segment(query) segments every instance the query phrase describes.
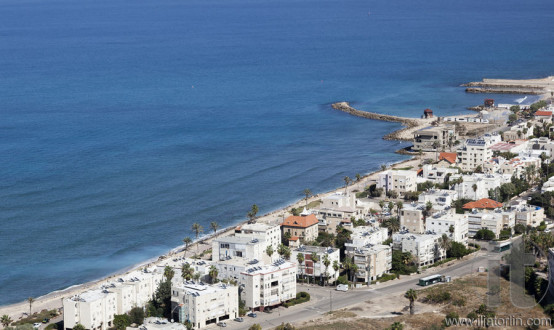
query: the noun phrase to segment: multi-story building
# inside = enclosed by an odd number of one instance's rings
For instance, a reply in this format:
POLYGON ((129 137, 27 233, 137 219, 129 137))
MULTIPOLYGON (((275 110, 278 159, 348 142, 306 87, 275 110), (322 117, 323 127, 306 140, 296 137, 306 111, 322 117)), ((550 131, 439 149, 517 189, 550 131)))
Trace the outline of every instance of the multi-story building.
POLYGON ((369 244, 374 245, 378 245, 383 243, 388 237, 388 229, 383 227, 365 226, 353 227, 350 239, 345 245, 346 250, 352 250, 359 247, 365 246, 369 244))
POLYGON ((423 233, 425 230, 425 225, 424 212, 427 206, 423 203, 416 204, 415 202, 410 204, 404 204, 399 216, 400 220, 400 229, 407 231, 411 233, 423 233))
MULTIPOLYGON (((146 330, 144 329, 153 330, 188 330, 184 323, 176 322, 171 322, 166 319, 157 317, 148 317, 144 319, 143 324, 138 326, 138 329, 146 330)), ((126 330, 133 330, 137 328, 135 328, 127 327, 126 330)))
POLYGON ((393 233, 393 249, 400 250, 403 252, 410 252, 418 264, 422 266, 433 264, 436 261, 444 259, 446 256, 446 250, 440 245, 441 235, 435 234, 414 234, 405 232, 393 233))
POLYGON ((457 150, 457 160, 458 164, 463 171, 472 171, 479 166, 483 166, 485 161, 493 156, 493 152, 489 147, 495 143, 500 142, 500 136, 494 135, 487 135, 478 139, 467 139, 462 147, 457 150))
POLYGON ((343 224, 341 223, 349 222, 352 217, 357 218, 362 218, 369 212, 369 206, 357 199, 354 194, 346 194, 338 192, 329 196, 322 198, 322 202, 316 210, 318 217, 320 220, 320 229, 326 232, 335 234, 337 226, 343 224))
POLYGON ((515 213, 511 211, 506 212, 499 209, 492 212, 479 212, 475 210, 467 214, 468 216, 468 233, 469 237, 473 237, 480 229, 487 229, 492 231, 498 239, 501 230, 509 228, 515 226, 515 213))
POLYGON ((266 307, 277 305, 296 297, 296 274, 297 264, 282 260, 278 260, 270 265, 251 266, 241 273, 240 283, 244 286, 241 296, 241 300, 244 300, 246 307, 252 309, 258 309, 262 310, 266 307))
POLYGON ((544 208, 536 206, 530 205, 524 205, 515 209, 516 222, 522 224, 526 226, 530 226, 535 227, 539 226, 541 222, 545 220, 544 208))
POLYGON ((454 174, 458 174, 458 169, 451 167, 439 167, 429 164, 425 164, 427 165, 423 165, 421 174, 422 178, 418 180, 423 182, 427 181, 431 181, 435 184, 442 184, 446 182, 446 178, 454 174))
POLYGON ((424 204, 431 202, 436 209, 438 205, 441 208, 445 208, 452 205, 452 203, 458 199, 458 195, 457 191, 453 190, 437 189, 431 189, 421 193, 418 198, 418 202, 424 204))
POLYGON ((262 223, 255 223, 251 224, 246 224, 239 226, 235 229, 235 237, 245 237, 256 238, 264 241, 267 245, 271 245, 274 251, 276 251, 281 243, 281 229, 279 225, 270 225, 262 223))
POLYGON ((340 265, 340 250, 338 249, 328 247, 310 246, 303 245, 291 251, 291 255, 293 260, 297 261, 297 255, 302 253, 304 260, 303 264, 298 264, 298 269, 297 271, 298 275, 319 278, 327 278, 329 282, 333 282, 339 277, 339 271, 334 269, 333 265, 335 262, 340 265), (329 266, 325 268, 324 259, 326 256, 329 261, 329 266), (311 255, 317 254, 318 261, 314 262, 311 255))
POLYGON ((289 233, 291 237, 297 237, 303 242, 309 242, 313 241, 317 238, 318 234, 318 221, 317 217, 313 213, 308 215, 294 216, 290 216, 284 220, 284 221, 281 225, 282 235, 289 233))
POLYGON ((428 151, 445 150, 451 146, 457 138, 454 125, 443 125, 439 126, 431 126, 418 130, 414 132, 414 143, 412 149, 415 150, 428 151))
POLYGON ((261 260, 265 258, 270 258, 264 253, 268 244, 265 240, 247 236, 242 237, 232 236, 224 236, 213 240, 212 245, 212 258, 214 261, 232 258, 244 258, 248 260, 256 259, 261 260))
POLYGON ((186 281, 180 285, 172 287, 172 294, 171 299, 173 307, 179 315, 179 322, 183 323, 187 321, 191 323, 194 328, 202 328, 210 324, 215 324, 223 320, 235 319, 238 315, 238 287, 221 283, 222 284, 209 285, 202 282, 186 281))
POLYGON ((441 211, 432 215, 431 217, 427 218, 426 225, 426 231, 441 235, 446 234, 452 240, 467 245, 468 233, 468 214, 457 214, 445 211, 441 211))
POLYGON ((450 176, 450 182, 455 182, 461 178, 462 182, 454 184, 453 190, 458 193, 458 198, 471 199, 475 200, 489 197, 489 190, 494 190, 503 184, 511 181, 511 176, 502 174, 488 174, 474 173, 470 175, 462 175, 458 174, 450 176))
POLYGON ((117 314, 117 293, 105 289, 99 289, 85 292, 77 296, 70 297, 63 300, 64 316, 64 327, 67 329, 72 329, 78 324, 83 325, 86 329, 95 330, 105 330, 113 326, 114 315, 117 314))
POLYGON ((358 269, 355 275, 359 281, 369 283, 373 280, 375 280, 391 270, 392 266, 392 248, 387 245, 373 245, 369 244, 346 252, 347 258, 352 258, 358 269))
POLYGON ((407 170, 388 170, 378 174, 377 188, 383 188, 386 193, 391 191, 395 191, 400 194, 407 192, 412 192, 417 190, 417 171, 407 170))
POLYGON ((534 138, 530 140, 529 141, 529 151, 534 152, 535 156, 539 156, 543 153, 545 153, 548 157, 552 157, 554 154, 554 141, 551 140, 547 137, 541 137, 539 138, 534 138))

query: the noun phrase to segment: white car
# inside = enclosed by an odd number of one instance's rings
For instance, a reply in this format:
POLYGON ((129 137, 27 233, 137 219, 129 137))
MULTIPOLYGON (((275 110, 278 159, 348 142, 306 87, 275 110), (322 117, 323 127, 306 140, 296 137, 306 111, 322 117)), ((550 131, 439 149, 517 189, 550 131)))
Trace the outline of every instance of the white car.
POLYGON ((339 291, 344 291, 344 292, 348 291, 348 285, 343 284, 339 284, 338 286, 337 284, 336 290, 339 291))
POLYGON ((33 328, 38 329, 40 328, 41 324, 42 323, 34 323, 33 326, 33 328))

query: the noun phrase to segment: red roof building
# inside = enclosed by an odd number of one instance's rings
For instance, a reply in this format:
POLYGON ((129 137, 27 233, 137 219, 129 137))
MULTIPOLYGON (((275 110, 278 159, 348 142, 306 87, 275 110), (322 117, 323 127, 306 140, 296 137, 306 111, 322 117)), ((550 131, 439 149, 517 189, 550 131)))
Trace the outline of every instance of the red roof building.
POLYGON ((486 198, 467 203, 463 205, 463 209, 470 209, 468 210, 475 209, 495 209, 501 207, 502 207, 503 204, 487 198, 486 198))
POLYGON ((537 110, 534 114, 535 117, 539 116, 542 117, 551 117, 552 115, 552 111, 540 110, 538 112, 537 110))
POLYGON ((433 116, 433 111, 430 109, 428 108, 424 110, 424 117, 427 118, 432 118, 433 116))
POLYGON ((317 238, 318 232, 318 225, 319 221, 314 214, 310 214, 306 216, 290 216, 285 219, 281 225, 282 233, 284 236, 287 232, 293 237, 299 237, 302 241, 307 242, 313 241, 317 238))
POLYGON ((444 160, 451 164, 455 164, 456 162, 457 157, 457 153, 441 152, 439 155, 439 161, 442 160, 444 160))

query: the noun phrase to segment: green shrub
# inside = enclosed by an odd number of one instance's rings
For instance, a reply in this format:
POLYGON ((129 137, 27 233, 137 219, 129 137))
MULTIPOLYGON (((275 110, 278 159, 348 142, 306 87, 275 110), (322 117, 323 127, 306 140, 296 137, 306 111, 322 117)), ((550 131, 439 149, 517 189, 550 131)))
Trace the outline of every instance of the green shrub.
POLYGON ((449 292, 445 291, 434 291, 430 293, 424 298, 424 302, 429 303, 435 304, 449 302, 451 299, 451 295, 449 292))
POLYGON ((452 325, 455 321, 459 319, 459 316, 456 312, 452 311, 448 313, 447 313, 443 322, 444 322, 444 325, 448 327, 448 326, 452 325))
POLYGON ((296 298, 294 299, 292 299, 287 302, 283 303, 283 306, 287 308, 298 304, 306 302, 310 300, 310 295, 306 292, 300 292, 296 294, 296 298))
POLYGON ((338 277, 337 282, 338 284, 342 284, 346 285, 350 283, 349 282, 346 275, 343 275, 338 277))

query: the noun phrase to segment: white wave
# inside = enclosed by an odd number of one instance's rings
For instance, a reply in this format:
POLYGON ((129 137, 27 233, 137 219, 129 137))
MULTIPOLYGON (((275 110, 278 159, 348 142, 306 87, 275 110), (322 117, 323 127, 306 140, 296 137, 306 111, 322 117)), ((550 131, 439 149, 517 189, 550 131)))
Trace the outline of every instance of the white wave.
POLYGON ((526 95, 525 97, 516 99, 515 101, 516 103, 520 104, 528 98, 526 95))

